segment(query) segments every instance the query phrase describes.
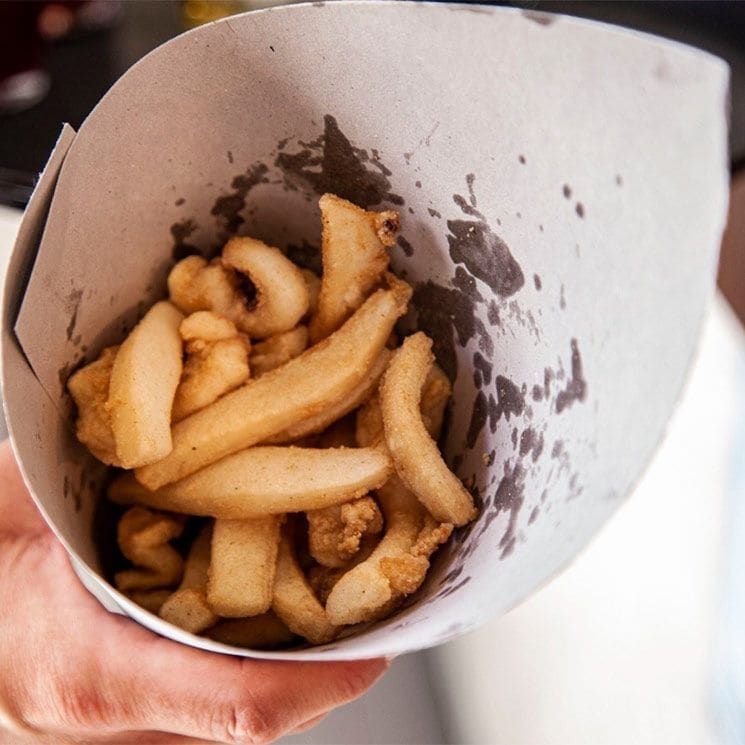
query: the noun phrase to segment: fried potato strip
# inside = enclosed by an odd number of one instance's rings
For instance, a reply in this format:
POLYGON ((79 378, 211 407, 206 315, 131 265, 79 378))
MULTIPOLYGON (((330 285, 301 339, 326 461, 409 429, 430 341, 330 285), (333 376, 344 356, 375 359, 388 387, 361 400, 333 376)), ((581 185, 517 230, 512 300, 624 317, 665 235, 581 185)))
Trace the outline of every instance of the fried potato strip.
POLYGON ((121 465, 116 453, 116 445, 111 423, 111 415, 106 405, 109 395, 109 386, 112 369, 119 345, 104 349, 98 359, 75 372, 67 382, 67 387, 77 406, 76 436, 80 442, 87 446, 93 455, 105 464, 116 466, 121 465))
POLYGON ((164 301, 155 304, 135 327, 119 348, 113 363, 106 406, 110 413, 118 460, 123 467, 132 468, 157 461, 168 455, 172 449, 171 426, 171 412, 175 394, 182 372, 182 341, 178 330, 183 316, 171 303, 164 301))
POLYGON ((164 602, 159 611, 161 618, 191 633, 196 634, 214 625, 219 618, 207 602, 206 591, 211 552, 212 526, 208 525, 202 529, 192 545, 184 565, 183 577, 179 588, 164 602))
POLYGON ((115 584, 120 591, 149 590, 174 585, 181 577, 183 566, 183 560, 177 551, 168 542, 181 534, 183 527, 182 521, 141 507, 134 507, 122 515, 117 527, 117 540, 123 555, 133 563, 136 568, 120 571, 115 576, 115 584))
POLYGON ((245 520, 216 520, 212 541, 212 552, 207 593, 208 604, 222 617, 235 618, 254 616, 267 612, 271 608, 280 529, 282 517, 272 515, 267 517, 245 520))
POLYGON ((384 483, 393 471, 391 460, 383 448, 337 448, 321 449, 290 447, 253 447, 225 458, 179 481, 151 492, 127 473, 121 475, 110 484, 109 496, 112 501, 125 504, 137 503, 170 511, 228 519, 246 519, 281 513, 306 511, 342 503, 363 495, 384 483))
POLYGON ((421 415, 420 406, 422 387, 433 361, 430 339, 421 331, 404 340, 403 345, 395 352, 380 385, 380 400, 386 444, 394 461, 397 474, 406 487, 411 490, 433 516, 441 522, 451 522, 458 527, 464 525, 475 517, 476 512, 471 495, 444 462, 435 442, 427 431, 421 415))
POLYGON ((389 259, 387 248, 394 245, 399 226, 399 214, 394 211, 376 212, 366 211, 349 202, 331 194, 324 194, 319 201, 322 224, 322 252, 323 272, 317 310, 311 319, 309 327, 311 339, 314 343, 327 336, 341 326, 362 304, 367 296, 381 279, 388 266, 389 259))
POLYGON ((291 631, 305 638, 313 644, 323 644, 333 639, 340 630, 329 622, 326 612, 314 594, 306 578, 295 557, 287 531, 283 531, 279 547, 272 605, 272 609, 291 631))
POLYGON ((239 333, 231 321, 211 311, 199 311, 187 317, 180 325, 179 332, 184 341, 187 355, 180 383, 176 391, 172 412, 172 422, 176 422, 214 402, 221 396, 243 384, 249 377, 248 353, 250 348, 249 339, 239 333))
POLYGON ((332 336, 280 367, 228 394, 173 427, 173 450, 163 460, 136 470, 138 480, 152 490, 184 477, 232 453, 260 442, 290 427, 296 422, 316 415, 350 394, 365 376, 380 353, 395 322, 406 310, 411 290, 405 283, 398 283, 389 290, 379 290, 332 336))
POLYGON ((324 431, 330 425, 356 409, 368 399, 378 387, 381 378, 392 355, 391 351, 383 348, 361 381, 348 394, 317 414, 306 419, 300 421, 268 439, 266 444, 281 444, 295 441, 301 438, 324 431))

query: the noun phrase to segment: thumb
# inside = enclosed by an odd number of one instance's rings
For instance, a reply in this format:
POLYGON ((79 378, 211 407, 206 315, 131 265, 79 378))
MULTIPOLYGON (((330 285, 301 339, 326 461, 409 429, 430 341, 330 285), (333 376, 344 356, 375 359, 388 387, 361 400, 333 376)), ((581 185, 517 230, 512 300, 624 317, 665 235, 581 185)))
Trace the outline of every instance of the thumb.
POLYGON ((381 659, 346 662, 289 662, 254 660, 228 657, 188 647, 153 635, 129 622, 122 629, 136 633, 137 639, 121 639, 127 647, 120 655, 113 649, 112 658, 119 661, 119 668, 112 677, 115 688, 127 701, 126 723, 119 720, 120 727, 154 730, 227 743, 267 743, 338 706, 361 696, 385 671, 390 663, 381 659))

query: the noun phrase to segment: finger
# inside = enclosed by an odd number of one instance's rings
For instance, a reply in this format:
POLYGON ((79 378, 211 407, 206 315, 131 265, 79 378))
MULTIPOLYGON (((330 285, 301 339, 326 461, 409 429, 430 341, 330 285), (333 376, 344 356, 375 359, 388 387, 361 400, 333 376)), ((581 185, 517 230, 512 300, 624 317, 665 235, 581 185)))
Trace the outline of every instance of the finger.
POLYGON ((333 708, 356 698, 366 691, 387 669, 388 661, 380 659, 351 662, 325 663, 296 663, 239 659, 217 655, 181 645, 153 635, 123 620, 122 637, 108 641, 113 646, 111 680, 116 688, 111 695, 120 704, 120 726, 124 718, 127 728, 156 730, 221 742, 269 742, 333 708), (121 644, 126 653, 117 654, 116 649, 121 644))
POLYGON ((313 728, 326 718, 328 714, 328 712, 315 717, 298 726, 289 733, 291 734, 299 734, 303 732, 307 731, 313 728))
POLYGON ((13 453, 9 440, 0 442, 0 512, 3 516, 1 531, 34 535, 48 532, 48 528, 27 490, 13 453))
POLYGON ((165 732, 129 730, 90 739, 86 738, 86 742, 98 745, 216 745, 216 741, 177 735, 165 732))

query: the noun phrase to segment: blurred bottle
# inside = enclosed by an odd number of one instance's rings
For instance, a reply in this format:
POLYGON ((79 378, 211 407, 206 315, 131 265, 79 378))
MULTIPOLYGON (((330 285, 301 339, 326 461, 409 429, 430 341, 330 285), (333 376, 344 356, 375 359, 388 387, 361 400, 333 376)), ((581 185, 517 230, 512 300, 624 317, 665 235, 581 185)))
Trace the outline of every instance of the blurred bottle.
POLYGON ((184 25, 188 28, 193 28, 206 23, 247 11, 304 1, 302 0, 183 0, 182 5, 182 17, 184 25))

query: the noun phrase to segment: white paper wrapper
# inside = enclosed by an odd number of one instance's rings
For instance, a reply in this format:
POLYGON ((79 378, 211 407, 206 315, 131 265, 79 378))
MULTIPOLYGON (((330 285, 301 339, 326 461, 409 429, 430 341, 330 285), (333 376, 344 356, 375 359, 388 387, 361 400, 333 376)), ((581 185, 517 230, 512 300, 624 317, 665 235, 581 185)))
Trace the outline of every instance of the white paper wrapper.
POLYGON ((435 338, 439 362, 457 381, 445 454, 462 478, 473 480, 483 507, 479 519, 444 550, 423 590, 396 616, 348 639, 312 649, 264 653, 230 651, 260 657, 338 659, 397 654, 446 641, 511 608, 570 562, 629 492, 659 441, 681 388, 712 286, 727 196, 726 141, 727 67, 707 54, 654 38, 573 19, 485 7, 363 2, 295 6, 234 17, 183 35, 144 58, 113 87, 75 135, 65 129, 27 213, 11 263, 4 300, 3 383, 10 432, 30 489, 49 522, 71 552, 82 578, 97 597, 164 635, 211 650, 231 649, 179 631, 131 604, 105 582, 93 537, 93 515, 104 472, 75 440, 64 383, 70 371, 122 338, 139 314, 165 292, 165 277, 175 258, 193 249, 209 254, 235 231, 288 248, 292 257, 313 258, 319 237, 317 194, 331 190, 366 207, 400 209, 404 233, 393 253, 394 268, 414 285, 418 324, 435 338))

